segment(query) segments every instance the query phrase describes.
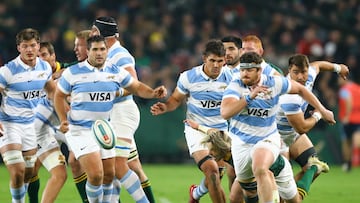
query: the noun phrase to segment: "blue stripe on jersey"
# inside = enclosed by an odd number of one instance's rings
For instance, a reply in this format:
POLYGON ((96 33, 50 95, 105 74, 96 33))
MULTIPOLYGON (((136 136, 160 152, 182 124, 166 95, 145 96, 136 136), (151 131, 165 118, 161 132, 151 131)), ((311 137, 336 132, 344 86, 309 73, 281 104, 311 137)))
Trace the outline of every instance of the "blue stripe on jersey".
POLYGON ((207 108, 209 109, 200 108, 190 103, 188 103, 187 107, 187 111, 188 109, 189 113, 193 113, 198 115, 200 116, 211 117, 218 116, 220 112, 219 112, 218 108, 212 108, 214 109, 207 108))
POLYGON ((85 111, 100 112, 109 111, 112 109, 113 105, 113 101, 112 100, 108 102, 101 102, 101 105, 99 105, 99 102, 72 102, 71 107, 74 110, 81 110, 85 111))
POLYGON ((0 112, 0 119, 3 121, 13 122, 17 123, 28 124, 33 123, 34 119, 34 115, 30 117, 16 116, 12 115, 10 116, 4 113, 5 112, 0 112))
MULTIPOLYGON (((104 82, 98 81, 100 82, 96 82, 92 81, 93 82, 88 82, 80 83, 75 87, 73 88, 73 92, 77 93, 86 92, 93 92, 93 90, 96 90, 96 92, 108 92, 109 90, 112 91, 117 91, 118 89, 113 85, 108 82, 102 81, 104 82)), ((127 80, 123 82, 122 86, 123 86, 129 82, 129 80, 127 80)))
POLYGON ((8 84, 8 88, 11 90, 15 91, 24 91, 29 92, 33 90, 42 90, 42 89, 44 86, 44 81, 42 80, 32 80, 34 81, 30 81, 20 82, 16 83, 8 84), (29 85, 30 83, 31 82, 31 86, 29 85))
POLYGON ((102 69, 99 71, 85 61, 79 64, 80 65, 71 66, 63 72, 62 76, 58 84, 60 90, 67 94, 71 93, 71 106, 68 118, 70 124, 76 125, 80 125, 84 127, 91 127, 92 121, 99 119, 108 119, 110 115, 110 112, 113 106, 113 101, 116 95, 116 91, 120 88, 125 88, 130 85, 133 80, 130 74, 125 69, 120 69, 114 65, 108 64, 102 69), (76 69, 83 69, 81 70, 74 70, 76 69))
POLYGON ((275 120, 275 115, 268 117, 266 117, 262 119, 257 116, 255 116, 239 114, 238 117, 237 117, 232 118, 238 121, 243 123, 249 125, 253 125, 255 122, 257 127, 267 127, 272 126, 275 120))
MULTIPOLYGON (((277 114, 277 126, 279 130, 279 133, 283 135, 290 134, 295 132, 295 130, 288 121, 286 115, 289 114, 296 114, 300 112, 305 112, 308 105, 307 101, 306 101, 298 95, 291 95, 287 94, 282 96, 281 95, 280 104, 280 108, 277 114)), ((317 75, 316 68, 311 66, 309 66, 308 73, 308 78, 306 82, 305 81, 305 86, 308 90, 312 91, 314 83, 316 79, 317 75)), ((290 78, 289 74, 287 77, 290 78)))
MULTIPOLYGON (((107 58, 107 62, 115 65, 120 68, 123 68, 130 65, 131 67, 132 65, 135 69, 135 60, 134 58, 125 47, 121 46, 119 42, 117 41, 109 50, 107 58)), ((114 103, 122 102, 123 101, 128 100, 132 100, 133 98, 133 96, 132 95, 128 95, 129 96, 116 97, 114 101, 114 103)))
POLYGON ((239 131, 239 129, 235 128, 231 128, 230 131, 230 133, 237 136, 241 138, 241 140, 245 142, 246 143, 252 144, 256 144, 258 142, 275 133, 276 133, 277 130, 276 129, 270 132, 266 132, 266 134, 261 136, 256 136, 239 131))
POLYGON ((22 62, 19 55, 18 57, 11 61, 0 69, 0 86, 4 88, 3 99, 3 108, 0 110, 3 112, 0 117, 0 120, 4 120, 19 123, 31 123, 34 119, 34 110, 40 97, 42 96, 43 89, 47 82, 51 77, 52 71, 50 65, 46 62, 36 57, 36 64, 34 67, 30 67, 22 62))
POLYGON ((296 112, 301 108, 299 104, 293 103, 288 103, 284 104, 281 104, 280 107, 286 112, 296 112))
POLYGON ((37 98, 30 100, 19 99, 8 97, 6 101, 6 103, 9 107, 10 106, 17 108, 30 108, 32 109, 36 107, 40 98, 37 98))
POLYGON ((91 128, 91 127, 94 122, 94 120, 75 120, 70 117, 68 119, 69 123, 73 124, 71 125, 76 125, 81 126, 87 128, 91 128))
POLYGON ((214 79, 210 79, 203 71, 203 66, 202 65, 193 68, 182 73, 179 78, 177 82, 177 88, 180 92, 189 96, 187 100, 187 113, 186 117, 194 120, 200 124, 208 127, 217 128, 224 130, 228 130, 227 129, 228 122, 222 118, 220 114, 220 109, 223 92, 232 79, 232 75, 229 69, 223 68, 218 78, 214 79))
MULTIPOLYGON (((261 74, 261 85, 267 86, 270 94, 260 94, 245 107, 241 112, 230 119, 230 131, 241 139, 247 143, 255 143, 264 138, 277 131, 275 120, 278 107, 279 96, 289 91, 290 87, 289 80, 283 77, 277 76, 269 76, 261 74)), ((223 98, 232 97, 237 99, 241 99, 246 95, 250 94, 250 89, 242 83, 241 79, 237 78, 232 81, 224 92, 223 98)))

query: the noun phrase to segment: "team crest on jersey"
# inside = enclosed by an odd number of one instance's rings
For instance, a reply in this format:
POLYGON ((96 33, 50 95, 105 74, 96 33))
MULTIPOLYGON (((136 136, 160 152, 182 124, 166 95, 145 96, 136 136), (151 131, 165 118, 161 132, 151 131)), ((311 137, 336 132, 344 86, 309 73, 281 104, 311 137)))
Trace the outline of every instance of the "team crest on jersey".
POLYGON ((107 79, 114 80, 115 79, 115 75, 111 75, 107 76, 107 79))
POLYGON ((223 85, 218 88, 220 89, 226 89, 227 86, 225 85, 223 85))
POLYGON ((36 77, 41 78, 42 78, 46 76, 45 74, 47 73, 44 72, 42 73, 41 73, 36 77))

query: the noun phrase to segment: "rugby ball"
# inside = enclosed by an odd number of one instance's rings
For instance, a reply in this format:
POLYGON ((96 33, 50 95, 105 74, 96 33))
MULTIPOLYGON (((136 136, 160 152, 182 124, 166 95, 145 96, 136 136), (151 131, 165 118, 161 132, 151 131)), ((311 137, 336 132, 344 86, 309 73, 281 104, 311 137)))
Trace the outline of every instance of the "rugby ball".
POLYGON ((94 135, 95 139, 99 145, 101 147, 105 149, 112 149, 115 145, 116 141, 116 137, 112 129, 111 124, 106 120, 103 119, 99 120, 95 120, 92 126, 92 131, 94 135))

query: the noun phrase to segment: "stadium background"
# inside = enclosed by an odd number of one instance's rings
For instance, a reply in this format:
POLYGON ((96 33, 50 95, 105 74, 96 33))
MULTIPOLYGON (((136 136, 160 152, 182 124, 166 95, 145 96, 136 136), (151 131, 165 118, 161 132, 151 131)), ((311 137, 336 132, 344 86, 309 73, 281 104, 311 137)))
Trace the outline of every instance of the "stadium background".
MULTIPOLYGON (((70 62, 75 60, 73 46, 76 32, 85 29, 89 29, 95 17, 107 15, 115 17, 119 25, 121 41, 136 58, 137 69, 140 80, 153 87, 163 83, 172 93, 179 73, 201 63, 201 55, 202 45, 211 38, 220 38, 231 33, 241 36, 254 33, 262 39, 265 51, 264 58, 282 68, 286 72, 287 57, 295 53, 307 54, 311 60, 324 60, 347 64, 351 70, 358 68, 360 25, 360 3, 356 0, 296 0, 288 1, 284 0, 272 1, 250 0, 210 0, 204 1, 182 0, 54 0, 50 2, 43 0, 1 0, 0 5, 0 66, 17 56, 14 36, 21 28, 32 27, 40 30, 42 41, 51 41, 54 45, 58 60, 62 62, 70 62)), ((143 162, 158 163, 162 162, 181 163, 189 161, 187 149, 182 130, 182 121, 184 117, 184 107, 165 115, 154 117, 149 114, 149 106, 156 101, 136 99, 141 111, 141 123, 136 135, 139 151, 143 162)), ((320 121, 310 135, 320 153, 320 157, 332 164, 341 163, 339 125, 330 127, 320 121)), ((314 91, 327 107, 337 112, 337 85, 336 74, 328 73, 321 73, 314 91)))

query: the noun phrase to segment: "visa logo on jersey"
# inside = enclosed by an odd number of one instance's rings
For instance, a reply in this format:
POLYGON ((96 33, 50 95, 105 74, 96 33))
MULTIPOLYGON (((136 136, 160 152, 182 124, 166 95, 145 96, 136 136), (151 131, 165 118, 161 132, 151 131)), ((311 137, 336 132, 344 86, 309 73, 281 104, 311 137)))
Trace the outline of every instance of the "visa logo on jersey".
POLYGON ((221 101, 218 101, 209 100, 205 101, 200 101, 203 108, 215 108, 220 106, 221 105, 221 101))
POLYGON ((35 90, 33 91, 23 92, 23 97, 28 100, 30 99, 39 98, 40 98, 41 91, 37 90, 35 90))
POLYGON ((265 109, 249 108, 247 111, 248 114, 253 116, 264 117, 268 117, 269 115, 269 110, 265 109))
POLYGON ((100 92, 102 93, 97 92, 95 93, 89 93, 90 99, 92 101, 110 101, 111 99, 111 93, 105 92, 100 92))

